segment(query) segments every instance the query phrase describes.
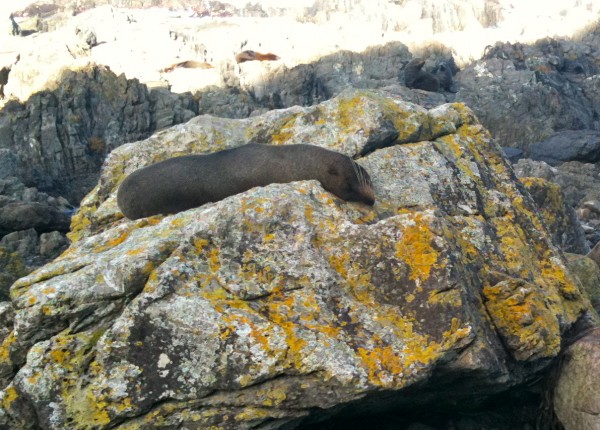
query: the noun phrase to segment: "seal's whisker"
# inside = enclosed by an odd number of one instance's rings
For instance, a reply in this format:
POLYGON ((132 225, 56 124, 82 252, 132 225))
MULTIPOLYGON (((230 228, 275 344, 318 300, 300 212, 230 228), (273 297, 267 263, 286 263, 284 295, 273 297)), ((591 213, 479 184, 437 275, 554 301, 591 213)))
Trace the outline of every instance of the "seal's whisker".
POLYGON ((353 161, 351 161, 352 166, 356 177, 360 184, 360 176, 355 162, 353 161))

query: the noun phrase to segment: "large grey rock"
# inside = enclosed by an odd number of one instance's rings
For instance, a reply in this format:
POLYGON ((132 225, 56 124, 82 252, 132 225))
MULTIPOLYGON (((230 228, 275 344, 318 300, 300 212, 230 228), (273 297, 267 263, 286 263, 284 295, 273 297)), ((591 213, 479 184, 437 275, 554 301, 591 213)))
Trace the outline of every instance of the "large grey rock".
POLYGON ((52 231, 59 231, 66 232, 69 230, 71 214, 56 209, 50 206, 35 202, 31 202, 9 201, 11 202, 0 202, 0 236, 4 236, 10 232, 34 228, 39 234, 52 231))
POLYGON ((551 165, 557 165, 569 161, 576 161, 588 163, 595 163, 600 161, 600 131, 588 130, 568 130, 559 132, 554 134, 544 141, 530 145, 529 150, 528 158, 539 161, 543 161, 551 165))
POLYGON ((550 239, 530 197, 522 192, 505 158, 469 110, 459 103, 426 110, 384 92, 345 91, 338 97, 309 108, 294 107, 239 121, 203 116, 112 152, 104 167, 99 185, 85 198, 74 221, 71 247, 53 262, 16 282, 10 292, 15 310, 14 329, 3 344, 0 368, 8 384, 0 394, 0 424, 15 428, 196 428, 251 429, 298 428, 306 417, 315 423, 337 413, 368 413, 374 403, 381 409, 410 410, 417 405, 480 400, 520 383, 536 379, 560 350, 563 333, 594 318, 592 309, 550 239), (269 185, 174 215, 129 221, 122 218, 114 197, 119 184, 133 169, 182 153, 207 152, 248 143, 287 144, 310 142, 354 156, 372 176, 377 202, 374 207, 345 202, 326 192, 316 180, 269 185), (385 123, 399 135, 396 141, 377 144, 372 138, 385 123))
POLYGON ((567 260, 570 271, 577 276, 596 311, 600 313, 600 265, 598 265, 590 255, 586 256, 574 254, 567 254, 567 260))
POLYGON ((67 242, 65 234, 69 229, 73 208, 66 199, 59 197, 54 197, 39 191, 35 188, 27 187, 15 177, 0 180, 0 298, 4 300, 8 299, 8 291, 11 284, 20 277, 24 276, 43 264, 58 256, 66 248, 67 242), (40 240, 43 236, 43 247, 40 240))

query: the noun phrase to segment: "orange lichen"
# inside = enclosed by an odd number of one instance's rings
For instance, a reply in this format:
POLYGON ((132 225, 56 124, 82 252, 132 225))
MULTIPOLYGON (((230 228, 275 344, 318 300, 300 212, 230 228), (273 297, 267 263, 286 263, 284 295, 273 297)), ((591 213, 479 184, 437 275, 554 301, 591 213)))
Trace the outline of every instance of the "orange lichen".
POLYGON ((427 221, 419 214, 415 214, 414 220, 414 224, 408 225, 403 229, 402 236, 395 246, 396 250, 396 256, 405 263, 406 263, 410 270, 409 279, 414 280, 424 281, 429 278, 431 270, 435 267, 439 257, 439 252, 431 245, 434 239, 434 235, 429 228, 427 221))
POLYGON ((556 316, 546 305, 544 296, 537 286, 518 279, 509 278, 491 286, 485 286, 482 291, 486 299, 485 305, 503 339, 517 360, 528 360, 532 358, 553 357, 560 351, 560 330, 556 316))
POLYGON ((105 251, 114 247, 122 243, 129 237, 130 233, 130 231, 123 231, 118 237, 110 239, 104 243, 96 247, 94 251, 95 253, 99 253, 105 251))

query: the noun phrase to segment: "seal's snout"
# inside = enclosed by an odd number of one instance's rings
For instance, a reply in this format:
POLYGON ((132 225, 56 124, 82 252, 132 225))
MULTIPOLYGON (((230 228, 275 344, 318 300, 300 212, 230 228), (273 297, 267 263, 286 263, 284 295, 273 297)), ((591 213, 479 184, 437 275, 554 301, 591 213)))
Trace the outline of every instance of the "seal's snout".
POLYGON ((360 198, 359 201, 360 201, 370 206, 373 206, 375 202, 375 196, 372 187, 368 185, 361 185, 358 190, 360 198))

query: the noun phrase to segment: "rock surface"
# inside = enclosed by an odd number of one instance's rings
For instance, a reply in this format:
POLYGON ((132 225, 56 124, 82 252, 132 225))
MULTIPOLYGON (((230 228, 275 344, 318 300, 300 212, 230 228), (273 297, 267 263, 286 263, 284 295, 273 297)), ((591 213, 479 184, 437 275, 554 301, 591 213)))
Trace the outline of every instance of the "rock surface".
POLYGON ((600 131, 588 130, 570 130, 553 134, 552 136, 541 142, 533 144, 529 147, 529 158, 540 161, 544 161, 551 165, 558 165, 568 161, 575 161, 593 163, 600 161, 600 131))
POLYGON ((575 274, 580 281, 584 290, 588 296, 592 304, 597 312, 600 313, 600 267, 593 259, 588 256, 573 254, 566 254, 568 267, 574 275, 575 274))
POLYGON ((559 185, 568 205, 574 207, 583 226, 587 241, 591 248, 600 241, 600 213, 585 207, 591 202, 600 202, 600 165, 573 161, 564 163, 559 166, 553 167, 544 162, 527 159, 521 159, 514 165, 515 173, 520 177, 536 177, 545 179, 559 185))
POLYGON ((561 373, 557 381, 554 393, 554 410, 565 430, 591 430, 600 428, 600 368, 600 329, 596 329, 574 343, 565 353, 561 367, 561 373))
POLYGON ((520 180, 532 197, 540 211, 540 215, 545 222, 554 244, 566 252, 585 255, 591 250, 586 240, 584 231, 572 206, 568 204, 561 190, 560 186, 541 178, 527 177, 522 177, 520 180))
POLYGON ((1 393, 1 424, 14 428, 82 429, 179 427, 233 429, 295 428, 307 420, 315 422, 340 413, 366 413, 371 405, 409 409, 420 402, 442 404, 452 388, 451 402, 480 400, 536 377, 559 352, 563 334, 577 323, 593 321, 593 311, 549 237, 530 197, 523 193, 500 150, 464 104, 450 104, 428 111, 385 92, 348 91, 315 107, 283 109, 241 121, 202 116, 159 133, 142 142, 122 146, 110 154, 98 185, 84 200, 72 224, 71 247, 56 260, 15 283, 11 291, 15 324, 0 346, 0 373, 7 385, 1 393), (115 204, 115 191, 126 174, 145 164, 184 153, 212 151, 251 142, 275 144, 312 143, 362 157, 357 161, 371 173, 378 202, 372 207, 341 201, 313 181, 269 185, 171 216, 126 221, 115 204), (396 140, 380 139, 381 126, 397 134, 396 140))
POLYGON ((43 264, 58 256, 67 244, 65 233, 69 231, 71 216, 74 209, 67 200, 61 197, 53 197, 39 191, 35 188, 27 187, 15 177, 0 180, 0 299, 8 300, 8 291, 11 284, 20 277, 24 276, 43 264))
POLYGON ((24 103, 10 101, 0 113, 0 133, 2 137, 0 145, 0 178, 13 176, 30 186, 62 195, 77 203, 97 180, 97 173, 107 153, 124 142, 147 137, 158 125, 165 126, 184 121, 195 115, 183 96, 161 105, 150 99, 146 86, 134 80, 127 80, 124 75, 118 76, 105 67, 91 66, 75 71, 63 71, 49 89, 34 95, 24 103), (171 121, 165 120, 164 115, 166 109, 169 113, 171 121))

